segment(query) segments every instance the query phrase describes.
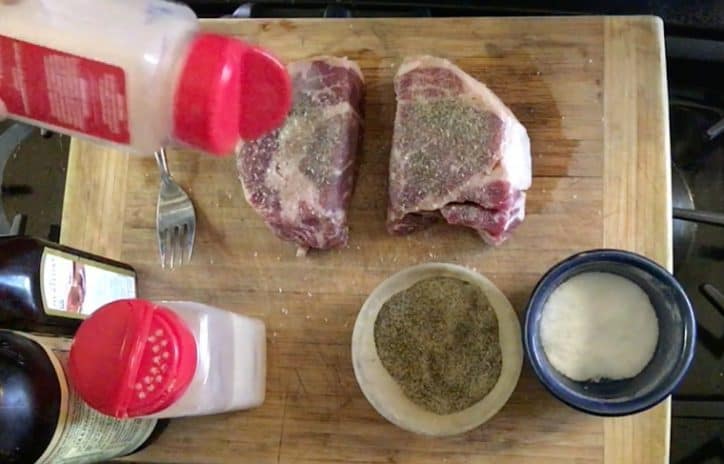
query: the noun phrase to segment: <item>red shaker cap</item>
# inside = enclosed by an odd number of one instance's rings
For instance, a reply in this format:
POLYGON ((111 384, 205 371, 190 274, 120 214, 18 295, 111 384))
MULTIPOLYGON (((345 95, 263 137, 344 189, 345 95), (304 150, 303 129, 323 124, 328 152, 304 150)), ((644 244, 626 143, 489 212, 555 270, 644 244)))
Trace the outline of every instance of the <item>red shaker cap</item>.
POLYGON ((194 38, 182 69, 177 89, 174 96, 173 117, 173 135, 175 139, 213 155, 223 156, 232 153, 239 139, 238 127, 240 90, 241 86, 241 72, 239 64, 247 45, 230 37, 206 33, 202 33, 194 38))
POLYGON ((204 33, 194 38, 182 70, 174 98, 173 121, 173 134, 175 139, 214 155, 223 156, 232 153, 239 139, 254 139, 280 126, 289 111, 292 101, 291 82, 285 66, 270 53, 260 48, 226 36, 204 33))
POLYGON ((68 372, 70 382, 82 399, 90 406, 104 414, 118 418, 138 417, 158 412, 172 405, 187 389, 195 373, 197 361, 196 341, 185 323, 173 311, 144 300, 129 299, 115 301, 100 308, 81 324, 74 338, 69 357, 68 372))
POLYGON ((260 48, 251 46, 243 53, 241 63, 241 89, 239 111, 239 133, 242 139, 253 140, 279 127, 284 121, 292 105, 292 84, 288 73, 284 65, 276 58, 268 52, 260 48))

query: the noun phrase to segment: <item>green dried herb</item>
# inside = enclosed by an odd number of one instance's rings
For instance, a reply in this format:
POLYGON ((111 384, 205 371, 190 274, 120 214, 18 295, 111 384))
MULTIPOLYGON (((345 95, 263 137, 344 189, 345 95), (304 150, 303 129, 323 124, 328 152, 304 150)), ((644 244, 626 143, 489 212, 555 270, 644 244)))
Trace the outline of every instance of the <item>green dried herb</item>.
POLYGON ((375 322, 374 332, 376 349, 384 367, 399 384, 407 398, 423 408, 441 415, 449 414, 463 410, 484 398, 494 386, 500 376, 502 361, 497 318, 484 293, 476 286, 459 279, 441 277, 423 280, 390 298, 382 307, 375 322))

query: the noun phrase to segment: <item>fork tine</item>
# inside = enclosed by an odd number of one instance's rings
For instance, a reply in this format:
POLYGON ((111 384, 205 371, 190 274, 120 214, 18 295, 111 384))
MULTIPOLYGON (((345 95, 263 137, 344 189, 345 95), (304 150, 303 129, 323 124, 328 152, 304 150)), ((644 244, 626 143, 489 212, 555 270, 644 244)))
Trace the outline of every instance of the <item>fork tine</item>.
POLYGON ((171 251, 170 256, 170 268, 173 270, 176 265, 177 256, 177 252, 176 248, 177 248, 178 241, 176 237, 177 232, 177 228, 174 226, 170 228, 169 233, 170 239, 169 243, 169 247, 171 251))
POLYGON ((166 242, 168 253, 168 257, 169 269, 173 269, 174 264, 173 260, 174 254, 174 250, 173 246, 174 242, 173 237, 173 228, 168 227, 166 234, 166 242))
POLYGON ((173 259, 174 250, 173 249, 173 228, 169 227, 167 230, 166 240, 168 253, 168 268, 172 270, 174 266, 173 259))
POLYGON ((184 258, 185 256, 184 242, 185 238, 185 224, 179 224, 176 237, 177 239, 178 261, 179 266, 185 264, 184 258))
POLYGON ((175 235, 175 227, 169 227, 167 234, 167 242, 169 253, 169 265, 170 269, 174 270, 175 261, 174 259, 176 254, 175 247, 175 243, 176 243, 174 235, 175 235))
POLYGON ((184 240, 185 235, 184 228, 185 228, 184 224, 180 224, 178 228, 177 238, 178 242, 177 247, 178 245, 178 261, 180 267, 185 264, 184 258, 185 258, 184 240))
POLYGON ((159 252, 161 263, 162 268, 166 268, 166 259, 168 251, 167 245, 166 238, 168 231, 166 230, 158 230, 158 240, 159 252))
POLYGON ((182 234, 183 226, 179 225, 174 228, 174 258, 176 263, 176 267, 179 267, 183 265, 183 251, 182 244, 183 246, 182 238, 182 234))
POLYGON ((186 230, 184 244, 183 248, 187 259, 187 263, 190 263, 192 255, 195 238, 195 221, 192 221, 186 224, 186 230))

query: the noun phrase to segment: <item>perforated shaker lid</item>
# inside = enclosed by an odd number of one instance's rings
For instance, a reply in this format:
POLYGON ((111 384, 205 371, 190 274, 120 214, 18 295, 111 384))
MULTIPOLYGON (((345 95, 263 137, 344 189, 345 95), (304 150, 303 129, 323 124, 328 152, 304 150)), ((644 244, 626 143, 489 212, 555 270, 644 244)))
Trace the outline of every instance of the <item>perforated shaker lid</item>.
POLYGON ((100 308, 82 323, 75 336, 69 356, 69 378, 72 385, 87 404, 104 414, 118 418, 137 417, 156 413, 170 406, 185 392, 194 375, 197 362, 196 341, 185 323, 173 311, 144 300, 130 299, 115 301, 100 308))

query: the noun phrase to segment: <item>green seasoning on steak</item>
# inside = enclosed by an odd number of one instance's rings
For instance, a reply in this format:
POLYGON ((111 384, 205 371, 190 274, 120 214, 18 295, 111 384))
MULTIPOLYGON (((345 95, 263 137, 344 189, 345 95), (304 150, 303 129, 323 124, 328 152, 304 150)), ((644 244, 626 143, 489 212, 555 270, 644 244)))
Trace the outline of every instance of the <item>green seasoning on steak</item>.
POLYGON ((377 352, 383 365, 400 386, 409 399, 426 410, 442 415, 458 412, 476 403, 489 393, 501 374, 502 361, 497 318, 484 293, 476 286, 456 278, 439 277, 424 280, 393 296, 383 305, 375 322, 374 335, 377 352))

